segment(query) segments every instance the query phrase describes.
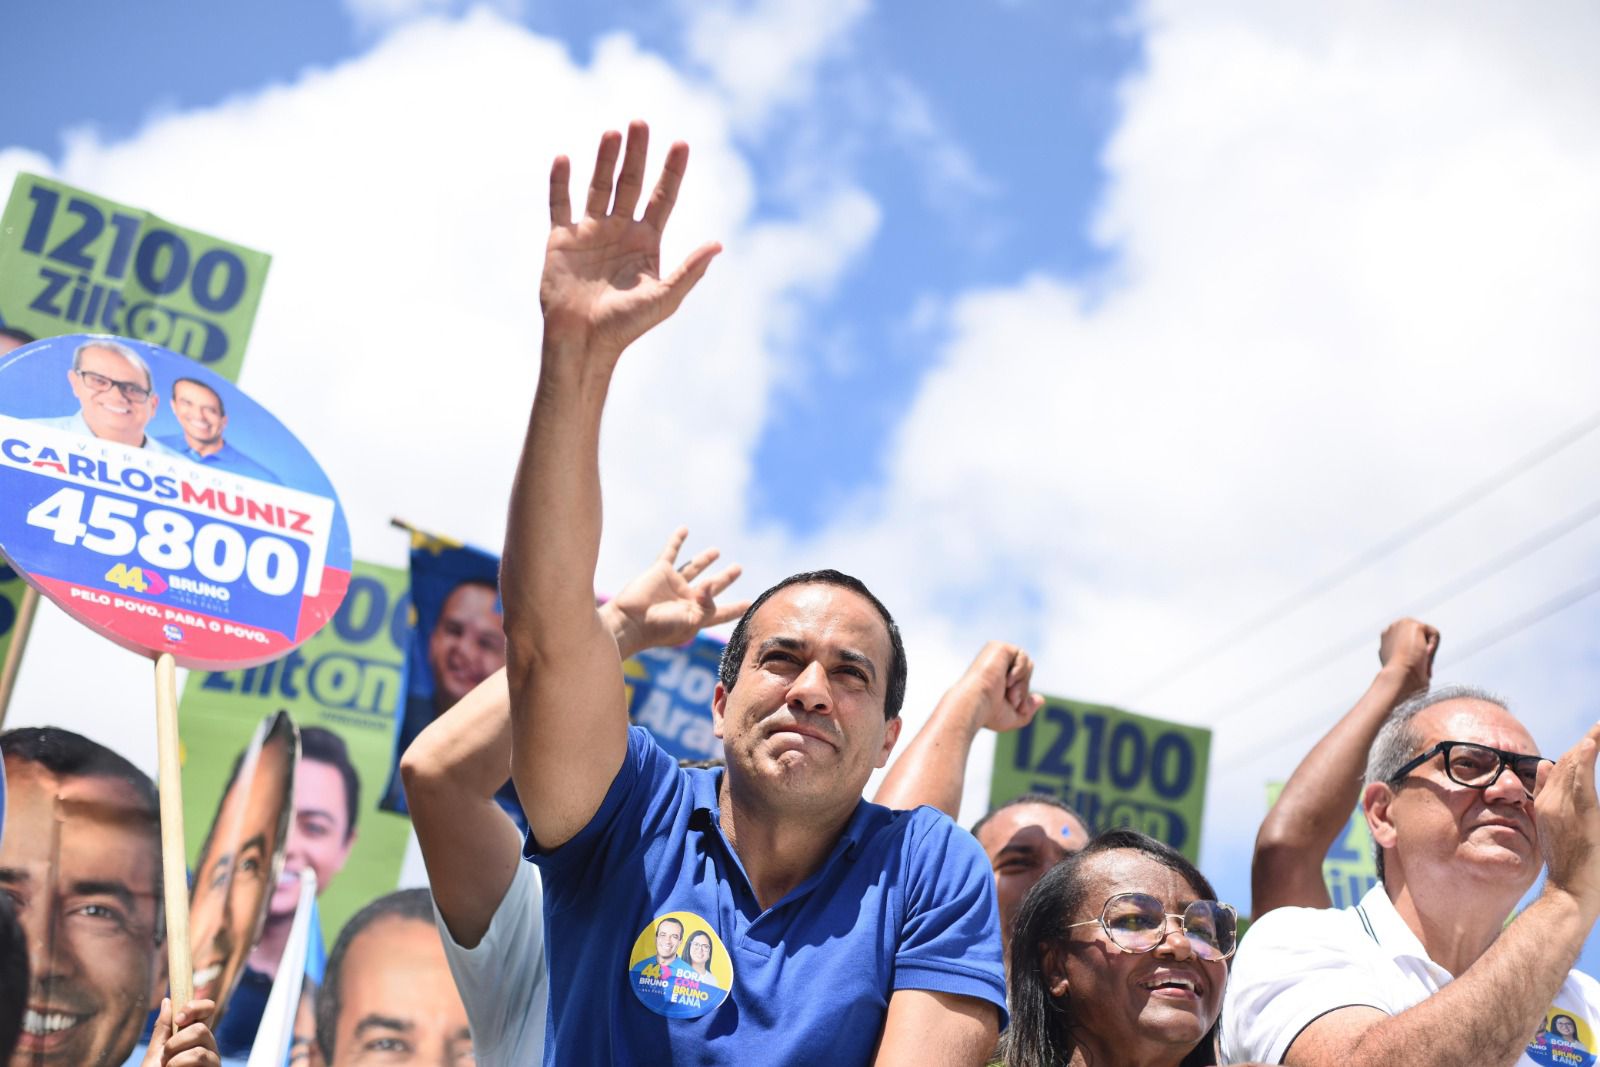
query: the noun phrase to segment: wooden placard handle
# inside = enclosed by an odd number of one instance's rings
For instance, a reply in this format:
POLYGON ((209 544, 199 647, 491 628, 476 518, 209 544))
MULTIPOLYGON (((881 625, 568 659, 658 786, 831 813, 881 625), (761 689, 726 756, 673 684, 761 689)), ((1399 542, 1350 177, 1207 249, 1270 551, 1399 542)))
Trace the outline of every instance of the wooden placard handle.
POLYGON ((177 711, 175 660, 170 653, 163 653, 156 659, 156 689, 159 792, 164 892, 170 992, 174 1013, 193 998, 193 980, 189 924, 189 890, 187 878, 177 711))

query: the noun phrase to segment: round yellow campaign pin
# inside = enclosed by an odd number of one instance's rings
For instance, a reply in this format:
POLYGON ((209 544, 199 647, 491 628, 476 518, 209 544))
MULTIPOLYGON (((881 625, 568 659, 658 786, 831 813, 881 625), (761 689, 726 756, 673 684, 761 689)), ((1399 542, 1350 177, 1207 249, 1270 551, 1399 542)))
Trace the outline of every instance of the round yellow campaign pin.
POLYGON ((709 922, 692 912, 675 910, 656 917, 637 937, 629 959, 628 982, 641 1003, 651 1011, 669 1018, 695 1018, 711 1012, 725 1001, 735 981, 731 957, 709 922))
POLYGON ((1543 1067, 1592 1067, 1596 1062, 1594 1033, 1579 1013, 1553 1006, 1546 1014, 1545 1018, 1526 1050, 1527 1057, 1543 1067))

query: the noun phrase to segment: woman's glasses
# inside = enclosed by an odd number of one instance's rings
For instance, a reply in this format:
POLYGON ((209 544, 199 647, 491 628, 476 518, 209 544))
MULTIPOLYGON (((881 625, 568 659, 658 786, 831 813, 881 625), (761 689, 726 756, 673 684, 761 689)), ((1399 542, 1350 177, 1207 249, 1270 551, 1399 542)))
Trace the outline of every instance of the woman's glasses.
POLYGON ((1181 915, 1166 913, 1164 904, 1157 897, 1142 893, 1121 893, 1108 899, 1099 918, 1068 925, 1068 929, 1098 923, 1114 945, 1125 952, 1142 953, 1154 950, 1168 935, 1168 919, 1178 919, 1178 927, 1188 940, 1192 953, 1201 960, 1220 961, 1228 959, 1236 949, 1237 916, 1234 908, 1227 904, 1206 900, 1197 900, 1188 904, 1181 915))

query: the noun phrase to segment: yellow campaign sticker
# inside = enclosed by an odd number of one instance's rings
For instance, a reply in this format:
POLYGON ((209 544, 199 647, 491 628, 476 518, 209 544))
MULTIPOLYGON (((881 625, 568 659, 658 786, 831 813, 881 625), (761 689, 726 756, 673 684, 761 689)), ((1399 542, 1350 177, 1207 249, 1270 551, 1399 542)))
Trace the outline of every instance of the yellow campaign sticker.
POLYGON ((731 957, 710 923, 690 911, 673 911, 657 917, 637 936, 629 959, 628 980, 637 998, 651 1011, 669 1018, 695 1018, 711 1012, 726 1000, 734 980, 731 957))
POLYGON ((1546 1014, 1541 1026, 1526 1050, 1527 1056, 1542 1067, 1593 1067, 1596 1061, 1594 1036, 1591 1028, 1579 1013, 1553 1006, 1546 1014))

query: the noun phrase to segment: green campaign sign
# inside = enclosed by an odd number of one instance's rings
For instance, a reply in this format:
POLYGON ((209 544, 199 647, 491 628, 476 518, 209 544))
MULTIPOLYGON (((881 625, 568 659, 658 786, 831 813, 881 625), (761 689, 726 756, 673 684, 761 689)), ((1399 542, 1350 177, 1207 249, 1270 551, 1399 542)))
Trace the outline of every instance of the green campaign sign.
POLYGON ((16 634, 18 615, 23 594, 28 584, 8 565, 0 562, 0 662, 4 662, 5 657, 16 634))
POLYGON ((113 334, 154 343, 199 361, 229 381, 236 381, 270 262, 268 255, 172 224, 156 216, 46 178, 22 172, 17 178, 0 221, 0 323, 42 337, 76 333, 113 334))
POLYGON ((411 627, 407 571, 356 562, 346 597, 330 625, 279 660, 245 670, 189 673, 178 710, 184 747, 184 821, 189 857, 192 864, 221 797, 230 769, 264 716, 285 708, 301 731, 301 758, 295 781, 295 812, 288 853, 267 924, 292 922, 300 869, 309 867, 318 873, 320 924, 329 945, 347 919, 364 904, 396 887, 406 845, 410 820, 377 808, 391 760, 396 711, 403 705, 402 667, 411 627), (352 776, 357 804, 353 828, 345 813, 352 776))
POLYGON ((1139 830, 1168 843, 1193 860, 1198 858, 1211 735, 1207 729, 1176 724, 1108 707, 1050 697, 1027 727, 998 735, 990 795, 991 806, 1028 792, 1055 794, 1079 812, 1094 833, 1117 826, 1139 830))
MULTIPOLYGON (((1329 850, 1323 862, 1323 873, 1333 908, 1354 907, 1378 881, 1373 843, 1363 812, 1358 806, 1329 850)), ((1267 785, 1269 809, 1275 804, 1283 788, 1283 783, 1272 782, 1267 785)))

